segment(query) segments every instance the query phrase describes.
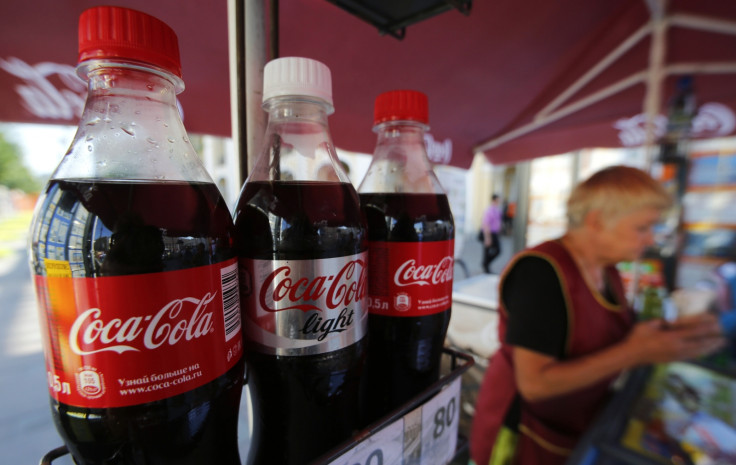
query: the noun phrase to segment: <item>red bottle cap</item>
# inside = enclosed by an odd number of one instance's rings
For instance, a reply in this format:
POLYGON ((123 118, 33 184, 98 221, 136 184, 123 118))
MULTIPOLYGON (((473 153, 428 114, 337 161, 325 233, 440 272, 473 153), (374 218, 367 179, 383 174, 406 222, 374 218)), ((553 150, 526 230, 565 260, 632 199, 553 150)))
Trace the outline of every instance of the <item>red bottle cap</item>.
POLYGON ((166 24, 154 17, 136 10, 111 6, 97 6, 84 11, 80 16, 78 33, 79 49, 78 62, 93 59, 121 59, 139 61, 160 67, 181 78, 181 65, 176 33, 166 24))
POLYGON ((412 90, 396 90, 383 93, 378 96, 375 101, 374 114, 374 125, 389 121, 416 121, 424 124, 428 124, 428 97, 423 93, 412 90))

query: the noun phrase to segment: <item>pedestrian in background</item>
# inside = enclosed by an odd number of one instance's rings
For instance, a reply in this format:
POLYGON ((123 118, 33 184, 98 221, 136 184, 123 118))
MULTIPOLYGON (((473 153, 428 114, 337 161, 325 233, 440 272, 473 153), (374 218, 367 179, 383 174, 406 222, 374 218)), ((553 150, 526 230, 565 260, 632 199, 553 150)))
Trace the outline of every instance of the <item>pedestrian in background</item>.
POLYGON ((486 274, 490 274, 490 264, 501 254, 500 233, 502 226, 502 211, 500 205, 500 198, 497 194, 493 194, 491 198, 491 203, 483 215, 482 226, 484 249, 482 264, 483 269, 486 274))
POLYGON ((672 201, 665 189, 645 172, 631 167, 616 166, 599 171, 574 189, 567 203, 568 228, 563 236, 518 253, 505 269, 499 281, 499 350, 492 356, 478 395, 470 442, 471 456, 476 465, 563 465, 580 438, 609 399, 612 383, 622 371, 641 365, 691 359, 716 351, 726 343, 714 315, 702 314, 682 317, 665 325, 660 319, 636 323, 633 311, 627 302, 622 281, 616 267, 617 262, 636 260, 653 242, 653 228, 672 201))

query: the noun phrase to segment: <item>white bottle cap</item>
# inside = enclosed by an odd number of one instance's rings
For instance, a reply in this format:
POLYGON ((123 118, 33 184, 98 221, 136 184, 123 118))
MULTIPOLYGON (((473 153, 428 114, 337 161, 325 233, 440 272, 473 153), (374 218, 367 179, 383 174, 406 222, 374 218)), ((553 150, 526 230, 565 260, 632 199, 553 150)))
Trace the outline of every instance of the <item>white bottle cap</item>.
POLYGON ((315 97, 325 101, 329 106, 328 114, 334 111, 332 96, 331 74, 329 68, 324 64, 313 59, 297 57, 285 57, 273 60, 267 63, 264 69, 263 92, 263 102, 274 97, 290 95, 297 95, 315 97))

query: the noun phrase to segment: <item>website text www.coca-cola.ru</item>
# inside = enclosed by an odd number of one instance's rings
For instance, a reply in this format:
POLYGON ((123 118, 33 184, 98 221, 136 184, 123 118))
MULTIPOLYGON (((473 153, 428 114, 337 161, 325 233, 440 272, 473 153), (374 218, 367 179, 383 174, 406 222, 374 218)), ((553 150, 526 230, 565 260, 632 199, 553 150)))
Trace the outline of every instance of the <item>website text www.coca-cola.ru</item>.
POLYGON ((160 374, 154 374, 130 380, 124 379, 118 379, 119 386, 127 388, 119 391, 122 396, 155 391, 168 388, 197 379, 203 375, 199 368, 199 364, 195 364, 178 370, 160 374), (173 377, 177 378, 171 379, 173 377))

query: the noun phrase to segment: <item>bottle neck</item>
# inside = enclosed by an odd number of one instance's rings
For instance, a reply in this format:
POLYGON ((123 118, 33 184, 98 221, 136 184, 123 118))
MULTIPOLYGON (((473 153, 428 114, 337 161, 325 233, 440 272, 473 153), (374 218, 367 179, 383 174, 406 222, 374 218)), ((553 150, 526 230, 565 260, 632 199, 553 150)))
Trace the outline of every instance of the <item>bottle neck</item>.
POLYGON ((426 149, 424 138, 427 126, 419 122, 407 121, 390 121, 375 126, 373 131, 377 133, 377 145, 373 157, 421 157, 426 158, 426 149), (395 147, 401 147, 401 150, 395 150, 395 147))
POLYGON ((264 110, 268 112, 268 122, 269 126, 274 128, 281 125, 302 125, 306 128, 312 127, 315 130, 327 132, 328 125, 327 120, 328 115, 332 113, 332 108, 328 103, 316 98, 305 96, 283 96, 269 99, 263 105, 264 110), (319 127, 311 126, 318 125, 319 127))
POLYGON ((201 165, 185 131, 177 106, 176 92, 184 87, 179 78, 156 67, 149 68, 139 64, 98 60, 90 60, 79 65, 78 72, 86 77, 88 84, 88 94, 77 132, 68 153, 52 176, 54 178, 75 178, 197 181, 211 182, 211 178, 201 165))
POLYGON ((263 105, 269 116, 262 148, 249 179, 251 181, 283 181, 288 180, 350 182, 339 163, 329 130, 327 117, 332 110, 331 105, 320 99, 304 96, 283 96, 269 99, 263 105))
POLYGON ((156 68, 147 68, 139 65, 109 62, 97 62, 91 65, 80 65, 78 72, 85 75, 88 85, 88 95, 85 110, 93 109, 99 113, 100 108, 89 108, 100 100, 108 101, 120 98, 126 107, 138 107, 142 105, 157 108, 161 111, 172 109, 176 111, 176 94, 183 89, 183 82, 177 77, 156 68))
POLYGON ((374 130, 377 134, 377 141, 372 160, 365 177, 359 188, 359 192, 364 193, 444 193, 434 173, 427 155, 424 137, 427 126, 421 123, 412 121, 390 121, 375 126, 374 130))

